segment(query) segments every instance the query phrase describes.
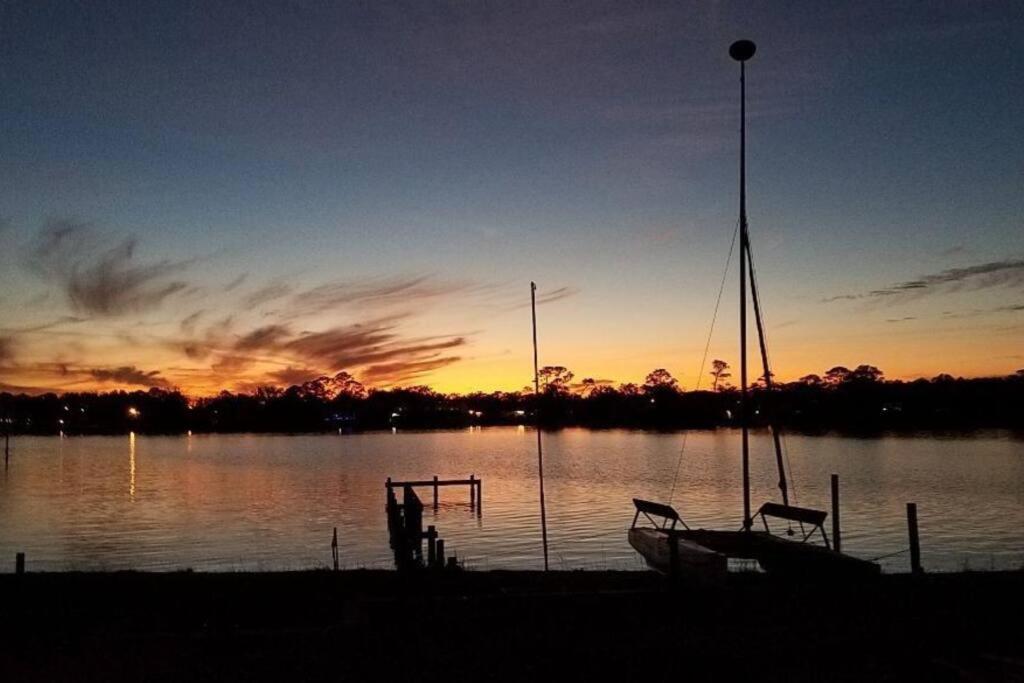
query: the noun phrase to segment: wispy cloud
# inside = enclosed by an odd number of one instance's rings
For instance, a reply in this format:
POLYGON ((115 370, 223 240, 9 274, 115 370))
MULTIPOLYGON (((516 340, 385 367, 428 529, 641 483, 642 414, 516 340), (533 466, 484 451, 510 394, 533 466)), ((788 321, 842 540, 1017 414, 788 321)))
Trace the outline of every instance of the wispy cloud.
POLYGON ((14 357, 14 341, 9 337, 0 337, 0 364, 4 364, 10 362, 14 357))
POLYGON ((123 385, 163 388, 170 388, 170 383, 162 377, 159 371, 143 371, 133 366, 122 366, 114 368, 97 368, 89 369, 88 373, 94 380, 105 383, 115 383, 123 385))
MULTIPOLYGON (((536 299, 536 305, 541 305, 553 303, 576 295, 581 291, 578 288, 570 286, 564 286, 551 290, 541 291, 540 289, 536 299)), ((509 306, 507 310, 517 310, 530 307, 531 303, 528 300, 524 302, 509 306)))
POLYGON ((948 269, 859 294, 844 294, 826 298, 823 302, 831 302, 843 300, 886 300, 897 301, 929 295, 962 291, 974 291, 1002 287, 1024 288, 1024 259, 1007 260, 988 262, 972 266, 948 269))
POLYGON ((228 283, 222 290, 226 292, 230 292, 242 285, 246 281, 248 277, 248 273, 243 273, 228 283))
POLYGON ((379 385, 393 385, 408 382, 422 377, 434 371, 452 364, 461 360, 459 356, 446 356, 425 360, 412 361, 406 360, 371 365, 362 372, 360 376, 363 382, 379 385))
POLYGON ((183 333, 190 334, 193 332, 198 322, 205 312, 204 310, 200 309, 187 316, 180 321, 179 326, 183 333))
POLYGON ((323 373, 317 371, 312 369, 289 366, 283 369, 267 373, 266 377, 272 385, 286 386, 299 385, 321 376, 323 373))
POLYGON ((31 252, 31 261, 44 277, 60 286, 71 308, 77 312, 102 317, 110 317, 146 311, 157 307, 169 297, 186 289, 188 283, 172 278, 187 268, 188 262, 164 260, 144 263, 136 258, 137 240, 130 236, 112 243, 88 224, 67 220, 49 221, 38 235, 31 252))
POLYGON ((433 275, 374 277, 362 280, 337 280, 297 292, 289 298, 284 317, 295 319, 322 314, 345 307, 373 307, 376 311, 391 306, 407 306, 457 295, 490 290, 492 286, 473 282, 444 280, 433 275))
POLYGON ((280 282, 273 282, 257 289, 251 292, 242 299, 243 306, 247 308, 253 308, 269 302, 283 298, 291 293, 291 287, 284 283, 280 282))

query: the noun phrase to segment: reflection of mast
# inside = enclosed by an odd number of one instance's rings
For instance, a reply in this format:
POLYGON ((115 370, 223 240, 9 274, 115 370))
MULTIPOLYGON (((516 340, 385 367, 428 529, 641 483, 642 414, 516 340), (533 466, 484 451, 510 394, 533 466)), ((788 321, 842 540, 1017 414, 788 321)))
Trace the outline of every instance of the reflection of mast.
POLYGON ((544 568, 546 572, 549 568, 544 487, 543 458, 540 407, 539 374, 536 311, 536 284, 531 281, 531 301, 533 344, 533 355, 535 375, 534 379, 535 389, 535 410, 539 480, 543 551, 544 555, 544 568))

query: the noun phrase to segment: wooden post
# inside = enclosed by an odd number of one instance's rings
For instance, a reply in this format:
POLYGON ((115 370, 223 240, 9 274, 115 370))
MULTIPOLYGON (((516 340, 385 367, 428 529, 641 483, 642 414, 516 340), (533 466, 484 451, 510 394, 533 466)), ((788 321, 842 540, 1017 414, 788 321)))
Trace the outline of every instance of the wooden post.
POLYGON ((470 478, 470 506, 471 510, 475 508, 476 489, 475 482, 475 475, 471 473, 470 478))
POLYGON ((917 510, 916 503, 907 503, 907 517, 910 546, 911 573, 918 574, 923 572, 920 560, 920 551, 917 518, 917 510))
POLYGON ((338 542, 337 529, 338 528, 334 527, 333 532, 333 536, 331 545, 332 551, 334 572, 339 570, 339 555, 338 542))
POLYGON ((436 543, 436 555, 437 565, 440 569, 445 567, 445 541, 442 539, 438 539, 436 543))
POLYGON ((16 565, 15 572, 17 575, 21 575, 25 573, 25 552, 17 552, 16 555, 16 565))
POLYGON ((832 520, 833 542, 836 553, 841 551, 841 539, 839 489, 839 479, 837 474, 831 474, 832 520))
POLYGON ((437 538, 436 527, 433 525, 429 525, 427 531, 427 544, 428 548, 427 561, 427 567, 434 567, 437 560, 436 550, 437 538))
POLYGON ((477 503, 476 507, 477 515, 480 516, 482 515, 482 477, 476 481, 477 495, 477 503))
POLYGON ((674 581, 678 580, 680 576, 680 565, 677 538, 673 534, 669 533, 667 539, 669 544, 670 570, 669 574, 671 579, 674 581))
POLYGON ((434 474, 433 481, 433 508, 436 512, 438 509, 439 501, 438 480, 438 476, 434 474))

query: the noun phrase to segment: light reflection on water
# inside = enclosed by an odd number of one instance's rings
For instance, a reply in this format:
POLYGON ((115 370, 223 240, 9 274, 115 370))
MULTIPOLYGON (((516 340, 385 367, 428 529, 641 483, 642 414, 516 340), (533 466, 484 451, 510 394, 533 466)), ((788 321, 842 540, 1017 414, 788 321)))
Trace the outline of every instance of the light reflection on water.
MULTIPOLYGON (((448 547, 474 568, 539 568, 541 557, 534 431, 512 427, 439 432, 312 436, 202 435, 175 437, 126 436, 122 437, 17 438, 9 470, 0 480, 0 560, 25 550, 29 569, 295 569, 329 565, 332 528, 338 526, 341 561, 345 567, 391 567, 383 507, 385 478, 420 479, 475 476, 484 478, 483 517, 469 513, 467 489, 443 488, 436 518, 429 506, 430 490, 422 491, 429 524, 436 524, 448 547)), ((918 502, 924 567, 932 569, 1020 568, 1024 560, 1024 442, 997 433, 962 438, 890 437, 871 439, 789 436, 787 442, 798 504, 829 510, 829 473, 840 474, 845 550, 861 557, 876 557, 906 548, 905 502, 918 502)), ((545 434, 545 478, 552 568, 644 568, 625 540, 634 496, 664 501, 672 487, 683 435, 617 431, 567 430, 545 434)), ((689 433, 673 501, 690 526, 738 528, 740 517, 738 434, 725 430, 689 433)), ((758 433, 752 440, 753 505, 777 497, 769 437, 758 433)), ((883 561, 888 570, 906 569, 906 554, 883 561)))

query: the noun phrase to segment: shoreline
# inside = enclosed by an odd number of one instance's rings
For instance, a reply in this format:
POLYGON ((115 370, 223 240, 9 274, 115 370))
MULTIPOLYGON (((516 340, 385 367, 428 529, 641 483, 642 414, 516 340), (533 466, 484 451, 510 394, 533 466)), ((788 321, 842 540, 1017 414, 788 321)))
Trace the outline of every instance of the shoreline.
MULTIPOLYGON (((143 430, 71 432, 9 432, 12 444, 15 438, 72 438, 141 436, 156 437, 258 436, 277 437, 348 436, 396 434, 460 433, 475 430, 496 430, 523 429, 533 432, 537 426, 530 424, 513 424, 497 423, 459 426, 442 425, 434 427, 376 428, 344 430, 278 431, 225 431, 207 430, 151 431, 143 430)), ((787 428, 787 434, 807 437, 880 438, 977 438, 986 436, 1005 437, 1015 440, 1024 440, 1024 431, 1015 426, 985 426, 957 428, 937 428, 921 427, 889 428, 873 430, 830 427, 799 429, 787 428)), ((590 432, 621 432, 658 435, 666 435, 702 432, 739 432, 740 427, 731 425, 701 426, 664 428, 624 425, 611 425, 605 426, 568 424, 543 426, 542 433, 549 434, 575 430, 590 432)), ((751 434, 768 434, 771 430, 766 426, 755 426, 750 429, 751 434)))

